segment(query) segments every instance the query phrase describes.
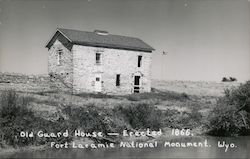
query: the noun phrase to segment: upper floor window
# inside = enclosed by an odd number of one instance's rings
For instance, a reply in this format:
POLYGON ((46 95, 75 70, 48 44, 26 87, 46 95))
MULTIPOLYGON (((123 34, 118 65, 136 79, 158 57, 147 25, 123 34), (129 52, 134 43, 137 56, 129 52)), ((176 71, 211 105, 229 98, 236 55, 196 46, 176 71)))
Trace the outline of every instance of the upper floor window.
POLYGON ((138 67, 141 67, 142 56, 140 54, 138 57, 138 67))
POLYGON ((62 56, 63 50, 62 49, 58 49, 57 52, 57 64, 60 65, 61 65, 62 61, 62 56))
POLYGON ((101 53, 96 53, 96 64, 101 64, 101 53))

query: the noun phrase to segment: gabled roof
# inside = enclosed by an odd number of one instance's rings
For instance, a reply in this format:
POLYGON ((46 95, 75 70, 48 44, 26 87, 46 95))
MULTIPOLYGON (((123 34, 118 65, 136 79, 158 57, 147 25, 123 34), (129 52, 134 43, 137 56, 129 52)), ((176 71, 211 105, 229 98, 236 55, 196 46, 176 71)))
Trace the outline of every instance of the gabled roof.
POLYGON ((56 39, 56 35, 60 34, 64 36, 70 43, 74 44, 90 46, 101 47, 109 48, 122 49, 139 51, 152 52, 154 49, 143 41, 141 39, 132 37, 116 35, 109 34, 106 32, 100 32, 100 34, 99 34, 95 32, 90 32, 75 30, 68 29, 58 28, 52 39, 51 39, 45 47, 50 48, 56 39))

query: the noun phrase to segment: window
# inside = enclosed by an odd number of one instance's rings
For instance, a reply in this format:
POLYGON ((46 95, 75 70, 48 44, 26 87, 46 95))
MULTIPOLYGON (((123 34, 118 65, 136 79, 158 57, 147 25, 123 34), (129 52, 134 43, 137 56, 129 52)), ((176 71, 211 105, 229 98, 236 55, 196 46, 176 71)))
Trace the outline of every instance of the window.
POLYGON ((96 64, 101 64, 101 53, 96 53, 96 64))
POLYGON ((117 74, 116 77, 116 86, 120 86, 120 74, 117 74))
POLYGON ((142 57, 140 54, 138 57, 138 67, 141 67, 141 63, 142 57))
POLYGON ((98 77, 96 77, 96 81, 100 81, 100 78, 98 77))
POLYGON ((62 56, 63 50, 62 49, 58 49, 57 52, 57 61, 58 59, 57 64, 60 65, 61 65, 62 61, 62 56))

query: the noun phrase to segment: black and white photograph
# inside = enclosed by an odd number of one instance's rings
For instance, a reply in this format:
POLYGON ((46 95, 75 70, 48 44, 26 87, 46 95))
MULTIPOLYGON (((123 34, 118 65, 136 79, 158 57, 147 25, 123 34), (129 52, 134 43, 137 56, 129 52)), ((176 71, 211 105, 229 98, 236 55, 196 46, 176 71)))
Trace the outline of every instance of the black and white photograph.
POLYGON ((27 159, 39 158, 48 159, 56 158, 81 159, 250 159, 250 0, 0 0, 0 158, 27 159))

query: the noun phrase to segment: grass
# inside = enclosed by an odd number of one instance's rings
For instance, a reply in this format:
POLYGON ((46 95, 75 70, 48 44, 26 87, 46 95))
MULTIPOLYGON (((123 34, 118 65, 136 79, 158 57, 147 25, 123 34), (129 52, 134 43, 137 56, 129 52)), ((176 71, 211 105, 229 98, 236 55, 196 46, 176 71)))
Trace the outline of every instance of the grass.
POLYGON ((169 100, 179 100, 184 101, 189 99, 189 96, 185 93, 178 93, 171 91, 161 91, 157 89, 153 88, 152 87, 152 92, 148 93, 141 93, 126 95, 111 95, 99 93, 96 94, 92 93, 85 93, 77 94, 75 95, 80 97, 87 98, 99 98, 110 99, 108 98, 117 99, 124 99, 124 98, 130 101, 139 101, 147 99, 148 100, 152 99, 169 100))
POLYGON ((87 98, 116 98, 119 96, 105 94, 99 93, 96 94, 92 93, 80 93, 75 95, 80 97, 87 98))
POLYGON ((137 101, 154 99, 165 100, 172 100, 185 101, 189 99, 189 96, 185 93, 178 93, 171 91, 160 91, 156 89, 152 89, 155 91, 148 93, 142 93, 129 95, 123 96, 127 99, 131 101, 137 101))
POLYGON ((59 117, 57 120, 49 120, 51 118, 43 119, 40 114, 35 112, 30 105, 35 101, 34 96, 21 96, 13 90, 9 90, 1 92, 0 111, 0 146, 4 147, 7 145, 17 146, 34 145, 42 145, 52 141, 63 142, 66 140, 71 142, 73 135, 66 139, 62 138, 40 138, 36 137, 32 138, 21 138, 19 134, 22 131, 32 131, 35 133, 41 130, 48 132, 55 132, 64 131, 67 129, 73 132, 74 130, 81 129, 87 132, 102 131, 104 134, 108 132, 120 132, 125 129, 155 128, 161 127, 161 117, 160 119, 161 111, 151 105, 145 104, 135 104, 128 107, 124 107, 120 106, 115 109, 105 109, 96 107, 93 105, 88 105, 84 107, 75 107, 68 105, 62 107, 58 107, 60 113, 58 113, 59 117))
MULTIPOLYGON (((236 110, 243 102, 238 102, 237 107, 231 107, 234 100, 225 100, 230 103, 225 103, 225 101, 217 102, 218 96, 190 95, 187 93, 170 91, 158 88, 153 88, 152 92, 128 95, 117 95, 95 94, 84 93, 75 95, 64 93, 50 91, 29 93, 11 90, 9 91, 0 91, 1 96, 0 103, 0 147, 7 145, 19 146, 32 144, 36 145, 45 144, 51 141, 51 139, 34 138, 33 140, 24 140, 16 137, 21 130, 31 130, 36 132, 40 129, 50 132, 55 132, 67 129, 73 130, 78 129, 82 129, 88 131, 119 132, 125 129, 131 129, 129 130, 150 128, 155 129, 167 127, 172 128, 184 128, 195 129, 201 126, 206 125, 213 135, 223 134, 230 135, 224 132, 233 132, 236 134, 248 129, 243 129, 239 130, 237 126, 244 126, 242 120, 242 115, 229 118, 233 115, 231 112, 236 110), (236 120, 242 122, 236 124, 236 120), (225 127, 229 124, 231 128, 225 127), (57 117, 53 117, 56 113, 57 117)), ((225 94, 232 99, 238 99, 242 92, 239 93, 229 91, 225 94)), ((64 139, 58 139, 59 143, 64 139)), ((73 140, 71 137, 66 140, 73 140)), ((243 92, 248 92, 245 88, 243 92)), ((244 95, 239 99, 243 99, 244 95)))

